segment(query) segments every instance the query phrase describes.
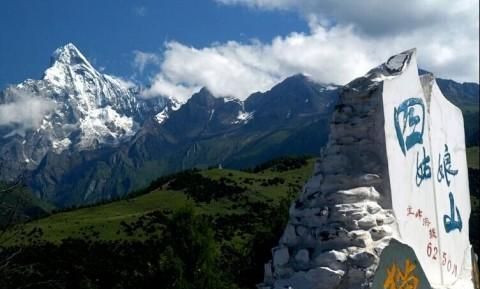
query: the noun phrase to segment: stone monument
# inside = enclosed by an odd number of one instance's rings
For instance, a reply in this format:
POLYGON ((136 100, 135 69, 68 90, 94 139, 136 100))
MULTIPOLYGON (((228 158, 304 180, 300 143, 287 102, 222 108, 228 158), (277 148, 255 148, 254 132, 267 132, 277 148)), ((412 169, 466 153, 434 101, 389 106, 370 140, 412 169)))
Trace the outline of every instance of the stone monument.
POLYGON ((273 260, 265 265, 264 282, 258 285, 258 289, 359 289, 366 288, 407 289, 436 288, 473 289, 472 254, 468 231, 470 211, 470 200, 462 112, 442 95, 432 74, 419 76, 416 60, 416 50, 412 49, 391 57, 386 62, 344 86, 332 119, 329 141, 316 164, 313 175, 289 210, 289 220, 277 247, 272 249, 273 260))

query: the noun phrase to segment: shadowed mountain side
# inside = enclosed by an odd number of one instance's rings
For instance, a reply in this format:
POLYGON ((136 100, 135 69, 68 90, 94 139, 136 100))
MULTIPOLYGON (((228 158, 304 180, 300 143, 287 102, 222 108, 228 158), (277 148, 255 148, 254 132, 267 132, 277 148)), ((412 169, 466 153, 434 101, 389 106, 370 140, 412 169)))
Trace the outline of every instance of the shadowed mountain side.
POLYGON ((1 230, 3 226, 7 226, 15 223, 27 221, 36 218, 49 214, 49 213, 55 208, 33 195, 29 189, 19 183, 13 184, 7 184, 0 181, 0 244, 2 240, 1 235, 1 230))

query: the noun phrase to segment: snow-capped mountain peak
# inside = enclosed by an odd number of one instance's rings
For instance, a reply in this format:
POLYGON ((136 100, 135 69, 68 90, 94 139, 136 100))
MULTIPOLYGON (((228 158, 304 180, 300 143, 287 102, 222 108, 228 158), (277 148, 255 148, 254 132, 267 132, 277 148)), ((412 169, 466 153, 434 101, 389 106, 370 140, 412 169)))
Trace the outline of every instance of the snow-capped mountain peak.
POLYGON ((86 58, 73 44, 70 43, 55 50, 51 58, 51 66, 45 71, 43 79, 59 87, 65 87, 69 85, 69 81, 72 76, 80 71, 87 71, 90 75, 98 77, 99 73, 94 68, 86 58))
MULTIPOLYGON (((23 158, 29 160, 28 166, 35 167, 48 152, 60 153, 66 150, 89 150, 106 145, 115 145, 133 136, 146 118, 151 118, 164 109, 169 102, 167 98, 160 98, 145 100, 138 98, 138 88, 131 83, 120 78, 104 74, 95 69, 75 45, 70 43, 55 50, 51 59, 51 66, 45 71, 42 79, 38 80, 28 79, 17 85, 7 88, 5 95, 14 94, 18 96, 16 100, 14 95, 8 98, 0 99, 0 103, 18 101, 22 95, 27 95, 32 98, 50 103, 52 108, 42 116, 38 126, 26 132, 21 138, 21 148, 16 148, 21 154, 23 158)), ((5 134, 0 137, 11 136, 15 134, 5 134)), ((6 139, 5 141, 16 141, 6 139)))
POLYGON ((56 61, 57 62, 69 65, 83 65, 88 66, 93 68, 89 61, 86 58, 78 49, 73 43, 69 43, 64 46, 56 49, 52 55, 51 61, 53 65, 56 61))
MULTIPOLYGON (((87 59, 73 44, 70 43, 55 50, 52 56, 52 64, 45 72, 43 79, 32 83, 43 96, 54 100, 60 104, 60 109, 54 112, 54 116, 59 116, 63 124, 75 125, 80 130, 74 134, 79 136, 77 140, 72 140, 71 143, 82 149, 87 149, 103 143, 117 143, 120 139, 133 135, 137 126, 138 106, 136 95, 125 82, 118 78, 100 73, 90 63, 87 59)), ((62 146, 55 151, 60 151, 66 147, 62 146)), ((69 136, 62 135, 62 139, 69 136)))

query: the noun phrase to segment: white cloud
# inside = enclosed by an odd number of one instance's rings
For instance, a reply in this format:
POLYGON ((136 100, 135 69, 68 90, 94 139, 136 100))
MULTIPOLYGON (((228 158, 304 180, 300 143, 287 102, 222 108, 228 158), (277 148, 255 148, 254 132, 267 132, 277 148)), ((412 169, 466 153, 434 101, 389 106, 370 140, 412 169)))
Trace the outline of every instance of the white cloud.
POLYGON ((478 1, 466 0, 395 0, 391 1, 367 0, 283 0, 216 0, 217 2, 230 5, 243 5, 261 9, 296 10, 309 20, 315 19, 325 25, 335 23, 343 25, 353 24, 366 34, 386 34, 406 32, 423 27, 434 26, 442 27, 453 21, 457 25, 461 22, 475 27, 474 16, 477 12, 478 19, 478 1))
POLYGON ((144 96, 165 95, 185 100, 200 87, 207 86, 216 96, 232 96, 243 99, 253 92, 266 90, 284 78, 296 73, 306 73, 319 82, 344 84, 386 60, 391 55, 414 47, 418 49, 419 65, 441 77, 451 78, 458 81, 478 81, 479 74, 478 35, 478 2, 467 0, 454 1, 436 0, 419 1, 415 0, 392 1, 387 5, 377 0, 320 1, 312 0, 218 0, 226 4, 244 4, 253 7, 268 9, 297 9, 309 22, 311 30, 307 33, 292 33, 286 36, 274 38, 269 44, 256 41, 248 43, 231 42, 213 44, 207 47, 195 48, 176 42, 167 43, 161 59, 159 73, 153 78, 151 87, 144 92, 144 96))
POLYGON ((7 97, 5 98, 13 101, 6 103, 0 105, 0 125, 11 125, 15 127, 11 134, 13 133, 24 134, 26 130, 39 128, 45 115, 54 110, 55 106, 56 106, 54 102, 14 88, 10 88, 5 91, 7 97))
POLYGON ((184 101, 190 97, 193 92, 206 85, 216 96, 232 96, 243 98, 255 90, 270 88, 281 76, 276 60, 270 57, 270 62, 267 56, 268 52, 262 44, 255 44, 243 45, 236 42, 230 42, 201 49, 197 49, 183 45, 177 42, 168 42, 166 47, 160 73, 154 79, 151 88, 143 93, 148 96, 158 94, 177 97, 180 101, 184 101))
POLYGON ((146 66, 151 65, 158 65, 160 62, 160 57, 154 53, 144 52, 136 50, 132 53, 134 54, 133 66, 142 74, 146 66))
POLYGON ((150 87, 142 92, 141 96, 147 98, 152 97, 163 96, 172 97, 176 99, 179 103, 185 103, 193 93, 197 92, 202 86, 196 86, 192 84, 188 86, 165 79, 165 76, 160 72, 154 79, 150 87))

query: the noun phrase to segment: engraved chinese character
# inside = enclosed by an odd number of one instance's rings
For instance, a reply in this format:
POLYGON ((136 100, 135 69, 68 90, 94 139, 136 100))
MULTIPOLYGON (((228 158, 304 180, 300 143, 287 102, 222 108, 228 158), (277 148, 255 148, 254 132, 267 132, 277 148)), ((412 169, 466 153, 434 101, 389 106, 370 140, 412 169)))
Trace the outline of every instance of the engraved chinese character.
POLYGON ((448 150, 448 146, 449 145, 445 144, 445 151, 443 156, 443 160, 442 161, 441 154, 439 154, 439 166, 437 174, 437 178, 438 182, 440 182, 444 179, 445 179, 448 186, 450 186, 450 181, 449 176, 454 176, 458 174, 458 170, 453 169, 452 167, 452 163, 451 156, 448 150))
POLYGON ((415 268, 416 270, 416 265, 414 264, 407 258, 405 262, 405 268, 403 272, 402 272, 401 268, 394 263, 387 270, 387 276, 384 282, 384 289, 417 289, 420 282, 417 276, 413 275, 415 268))
POLYGON ((415 213, 415 217, 421 219, 423 216, 423 211, 421 209, 417 209, 417 211, 415 213))
POLYGON ((410 206, 408 206, 407 209, 407 216, 414 215, 413 208, 410 206))
POLYGON ((423 220, 423 226, 428 227, 430 226, 431 222, 430 222, 428 217, 424 217, 423 220))
POLYGON ((409 98, 400 104, 398 108, 394 108, 394 123, 397 137, 401 150, 405 156, 406 152, 416 144, 422 144, 423 142, 425 111, 423 100, 420 98, 409 98))
POLYGON ((450 215, 445 215, 443 216, 444 222, 444 226, 447 233, 451 232, 453 230, 458 229, 461 233, 462 227, 462 221, 460 213, 458 207, 455 207, 454 198, 454 197, 451 191, 449 194, 450 208, 450 215), (456 217, 456 216, 458 216, 458 221, 456 217))
POLYGON ((430 162, 430 156, 427 156, 426 153, 425 147, 422 147, 423 151, 423 157, 420 163, 419 162, 419 154, 417 151, 417 160, 416 164, 417 168, 416 177, 416 185, 419 187, 423 181, 423 180, 431 178, 431 168, 429 164, 430 162))

